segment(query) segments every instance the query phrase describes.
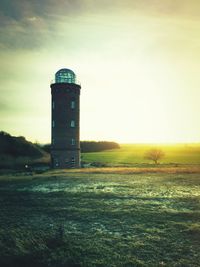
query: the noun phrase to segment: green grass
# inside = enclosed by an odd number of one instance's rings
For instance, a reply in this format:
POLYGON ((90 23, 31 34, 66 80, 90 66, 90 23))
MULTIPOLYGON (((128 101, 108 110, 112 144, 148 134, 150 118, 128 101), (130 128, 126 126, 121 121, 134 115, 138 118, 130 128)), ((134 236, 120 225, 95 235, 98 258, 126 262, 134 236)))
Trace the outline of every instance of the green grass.
POLYGON ((82 160, 85 162, 99 162, 104 163, 110 166, 132 166, 136 164, 148 164, 152 162, 144 158, 144 155, 147 150, 153 147, 157 147, 162 149, 165 153, 165 158, 161 160, 161 163, 168 164, 174 163, 179 164, 200 164, 200 145, 186 145, 182 144, 178 145, 140 145, 142 144, 128 145, 122 144, 120 149, 111 150, 107 151, 92 153, 82 153, 82 160))
POLYGON ((54 171, 32 176, 17 175, 0 176, 0 266, 32 266, 69 267, 82 266, 89 267, 100 266, 104 267, 115 266, 127 267, 132 266, 178 266, 199 266, 200 258, 199 248, 200 244, 200 191, 199 187, 200 181, 199 173, 135 173, 117 172, 114 167, 107 173, 97 169, 92 170, 54 171))

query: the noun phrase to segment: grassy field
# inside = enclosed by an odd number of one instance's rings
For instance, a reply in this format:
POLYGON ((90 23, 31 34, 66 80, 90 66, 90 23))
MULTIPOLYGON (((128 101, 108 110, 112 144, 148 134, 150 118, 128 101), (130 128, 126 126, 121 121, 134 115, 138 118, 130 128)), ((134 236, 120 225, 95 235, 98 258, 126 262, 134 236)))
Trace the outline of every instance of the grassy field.
POLYGON ((118 149, 107 151, 92 153, 82 153, 82 160, 85 162, 98 162, 103 163, 109 166, 132 166, 140 164, 148 164, 152 163, 146 159, 144 159, 144 155, 147 150, 155 147, 159 148, 163 150, 165 154, 165 158, 160 163, 167 164, 200 164, 200 144, 196 145, 190 144, 186 145, 182 144, 176 145, 146 145, 136 144, 130 145, 122 144, 120 149, 118 149))
POLYGON ((13 266, 62 267, 92 267, 96 266, 109 267, 120 266, 124 267, 139 266, 175 266, 180 267, 185 266, 198 267, 200 262, 200 214, 199 210, 200 204, 200 172, 197 168, 194 173, 189 173, 185 168, 168 168, 164 171, 157 169, 154 173, 135 168, 107 168, 103 169, 89 169, 66 171, 55 171, 34 175, 17 174, 13 175, 0 176, 0 266, 7 267, 13 266))

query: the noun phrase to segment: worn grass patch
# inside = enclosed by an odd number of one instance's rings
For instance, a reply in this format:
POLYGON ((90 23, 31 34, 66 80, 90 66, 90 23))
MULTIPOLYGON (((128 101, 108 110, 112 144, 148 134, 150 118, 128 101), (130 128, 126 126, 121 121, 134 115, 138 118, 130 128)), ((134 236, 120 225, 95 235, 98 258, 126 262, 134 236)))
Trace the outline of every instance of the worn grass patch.
POLYGON ((200 177, 198 173, 140 173, 113 169, 107 172, 105 168, 101 174, 98 168, 92 171, 87 170, 59 171, 48 172, 44 174, 29 176, 16 176, 2 177, 0 184, 0 266, 71 266, 165 266, 199 266, 200 258, 199 246, 200 242, 200 191, 199 187, 200 177))

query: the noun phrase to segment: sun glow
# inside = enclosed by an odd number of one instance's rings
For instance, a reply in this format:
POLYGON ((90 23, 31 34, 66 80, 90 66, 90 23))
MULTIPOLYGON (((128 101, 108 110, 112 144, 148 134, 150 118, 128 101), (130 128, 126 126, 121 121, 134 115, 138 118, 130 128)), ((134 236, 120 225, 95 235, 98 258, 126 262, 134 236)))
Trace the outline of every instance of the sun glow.
MULTIPOLYGON (((125 143, 139 143, 200 142, 200 128, 198 115, 200 111, 199 101, 200 97, 200 77, 198 71, 200 67, 200 49, 199 24, 196 19, 190 18, 183 13, 175 15, 168 13, 162 16, 159 9, 155 14, 150 10, 141 8, 129 9, 127 5, 118 4, 122 8, 110 9, 106 12, 100 9, 92 14, 88 12, 78 13, 71 16, 59 16, 40 19, 34 13, 28 23, 36 23, 41 24, 42 33, 45 37, 38 47, 19 48, 15 48, 7 53, 1 53, 2 62, 1 77, 2 82, 1 101, 1 125, 4 130, 16 135, 23 135, 33 141, 50 142, 50 81, 59 68, 70 68, 76 73, 81 83, 81 140, 112 140, 125 143)), ((11 33, 16 32, 11 28, 11 33)), ((19 40, 18 36, 14 36, 19 40)))

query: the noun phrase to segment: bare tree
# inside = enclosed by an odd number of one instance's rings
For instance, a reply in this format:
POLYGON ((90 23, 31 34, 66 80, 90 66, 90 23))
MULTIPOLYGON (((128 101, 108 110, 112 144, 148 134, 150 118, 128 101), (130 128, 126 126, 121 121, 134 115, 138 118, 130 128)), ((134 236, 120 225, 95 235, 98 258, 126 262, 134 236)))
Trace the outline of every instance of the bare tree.
POLYGON ((164 158, 165 154, 161 149, 154 148, 149 150, 145 153, 145 154, 144 158, 150 160, 154 161, 155 164, 158 164, 160 159, 164 158))

